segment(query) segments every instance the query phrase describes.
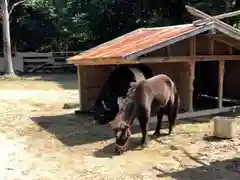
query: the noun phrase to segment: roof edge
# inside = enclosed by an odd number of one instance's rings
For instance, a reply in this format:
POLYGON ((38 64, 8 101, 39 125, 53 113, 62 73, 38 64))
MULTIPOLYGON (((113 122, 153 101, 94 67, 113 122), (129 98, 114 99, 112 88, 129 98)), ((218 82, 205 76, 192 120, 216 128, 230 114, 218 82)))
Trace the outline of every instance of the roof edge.
POLYGON ((156 30, 154 29, 159 30, 166 28, 173 28, 182 27, 194 25, 191 23, 188 24, 182 24, 174 25, 170 26, 172 25, 168 26, 156 27, 151 27, 147 28, 149 27, 143 28, 142 29, 143 31, 152 30, 156 30))
POLYGON ((88 53, 90 51, 94 50, 98 48, 102 48, 100 47, 105 46, 109 44, 114 43, 114 42, 119 40, 121 38, 132 34, 142 30, 144 28, 139 28, 135 30, 128 33, 122 35, 118 37, 108 41, 104 43, 98 45, 85 51, 84 51, 81 53, 71 57, 67 58, 67 61, 71 60, 71 58, 75 58, 73 57, 78 56, 83 53, 88 53))
POLYGON ((72 60, 72 59, 68 61, 68 64, 73 64, 78 66, 95 65, 108 65, 125 64, 137 64, 140 62, 129 60, 128 60, 121 58, 100 58, 96 59, 83 59, 79 61, 80 60, 72 60))

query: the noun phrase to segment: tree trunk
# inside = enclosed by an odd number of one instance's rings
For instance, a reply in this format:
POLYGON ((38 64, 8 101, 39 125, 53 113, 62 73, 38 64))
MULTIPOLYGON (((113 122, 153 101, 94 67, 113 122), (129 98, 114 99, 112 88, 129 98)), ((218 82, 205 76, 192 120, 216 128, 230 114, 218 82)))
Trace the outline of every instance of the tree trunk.
POLYGON ((3 40, 4 50, 5 68, 5 74, 8 75, 15 75, 15 73, 13 68, 12 59, 11 47, 10 30, 9 16, 8 5, 8 1, 6 0, 2 0, 2 11, 3 13, 2 17, 3 25, 3 40))

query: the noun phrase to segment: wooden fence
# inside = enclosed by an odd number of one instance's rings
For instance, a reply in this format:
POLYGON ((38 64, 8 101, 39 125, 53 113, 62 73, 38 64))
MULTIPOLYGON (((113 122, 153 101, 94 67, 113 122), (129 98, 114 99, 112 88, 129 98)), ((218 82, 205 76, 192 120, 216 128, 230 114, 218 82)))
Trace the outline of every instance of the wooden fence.
MULTIPOLYGON (((70 68, 74 67, 74 65, 68 64, 66 60, 67 58, 77 54, 81 52, 71 52, 67 51, 69 52, 50 52, 46 53, 26 52, 20 52, 12 53, 13 63, 14 70, 20 72, 26 72, 47 71, 54 71, 58 69, 70 68)), ((3 54, 4 53, 0 52, 0 72, 4 72, 4 59, 3 54)))

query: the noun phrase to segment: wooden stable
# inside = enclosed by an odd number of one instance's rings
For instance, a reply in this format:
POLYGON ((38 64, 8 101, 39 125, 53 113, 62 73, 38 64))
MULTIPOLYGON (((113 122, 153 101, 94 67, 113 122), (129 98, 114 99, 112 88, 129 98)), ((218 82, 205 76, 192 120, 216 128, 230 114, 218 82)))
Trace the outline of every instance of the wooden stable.
MULTIPOLYGON (((176 84, 179 91, 181 102, 181 110, 189 114, 185 117, 204 115, 218 113, 222 111, 227 111, 233 108, 223 108, 223 96, 226 89, 232 88, 240 90, 240 83, 231 80, 237 77, 239 69, 235 66, 240 67, 240 31, 220 21, 215 18, 193 8, 187 7, 190 13, 199 18, 207 18, 207 21, 195 21, 191 24, 156 28, 142 28, 127 34, 108 42, 68 59, 69 63, 77 65, 78 69, 79 96, 80 98, 80 110, 89 110, 96 98, 102 86, 109 75, 120 65, 125 65, 131 67, 135 67, 140 64, 146 65, 156 74, 164 73, 170 76, 176 84), (210 72, 215 74, 218 80, 213 82, 208 82, 208 84, 217 84, 218 88, 218 107, 213 111, 207 110, 203 112, 192 114, 194 110, 193 104, 194 82, 198 84, 199 78, 195 79, 198 73, 196 69, 196 64, 200 64, 204 62, 217 62, 218 66, 217 71, 210 72)), ((200 82, 207 82, 210 77, 200 82)), ((208 74, 209 72, 203 72, 208 74)))

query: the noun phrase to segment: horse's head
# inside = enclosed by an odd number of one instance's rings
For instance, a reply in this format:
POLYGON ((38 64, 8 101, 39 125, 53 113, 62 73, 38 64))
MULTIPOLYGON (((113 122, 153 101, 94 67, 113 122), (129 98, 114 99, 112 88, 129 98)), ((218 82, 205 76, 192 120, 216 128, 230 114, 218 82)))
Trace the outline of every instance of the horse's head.
POLYGON ((124 100, 120 100, 118 101, 119 107, 119 111, 113 121, 110 122, 110 125, 114 133, 116 139, 115 144, 116 144, 115 151, 116 153, 120 154, 127 150, 128 148, 128 142, 130 135, 131 137, 131 132, 130 130, 132 122, 135 117, 134 117, 136 109, 135 103, 132 98, 135 90, 135 86, 132 85, 132 86, 129 90, 125 99, 124 100))
POLYGON ((111 123, 110 121, 110 125, 114 132, 115 138, 116 138, 115 145, 115 152, 119 154, 123 153, 124 152, 128 149, 128 140, 131 135, 130 126, 130 125, 125 123, 124 121, 119 118, 121 117, 116 117, 111 123))

